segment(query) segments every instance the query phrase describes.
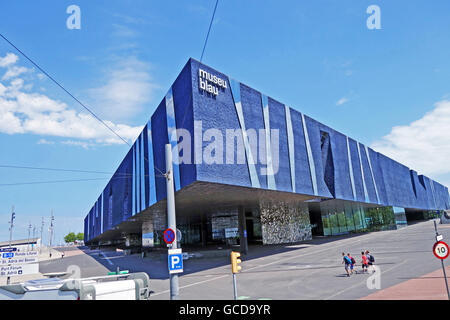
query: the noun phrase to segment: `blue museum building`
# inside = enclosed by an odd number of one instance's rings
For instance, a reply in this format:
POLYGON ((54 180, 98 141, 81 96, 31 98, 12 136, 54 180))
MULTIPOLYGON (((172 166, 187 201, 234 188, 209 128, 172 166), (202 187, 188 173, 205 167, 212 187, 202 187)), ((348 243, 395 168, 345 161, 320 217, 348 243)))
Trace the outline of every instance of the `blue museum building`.
POLYGON ((137 248, 153 248, 164 247, 163 232, 167 228, 165 162, 165 144, 171 144, 173 151, 173 167, 177 226, 181 233, 181 244, 193 246, 226 245, 256 243, 269 244, 292 243, 310 239, 314 236, 328 236, 348 233, 401 228, 411 221, 436 217, 444 210, 450 209, 448 188, 402 164, 315 120, 292 107, 284 104, 193 59, 189 60, 149 120, 84 220, 85 242, 89 245, 108 245, 137 248))

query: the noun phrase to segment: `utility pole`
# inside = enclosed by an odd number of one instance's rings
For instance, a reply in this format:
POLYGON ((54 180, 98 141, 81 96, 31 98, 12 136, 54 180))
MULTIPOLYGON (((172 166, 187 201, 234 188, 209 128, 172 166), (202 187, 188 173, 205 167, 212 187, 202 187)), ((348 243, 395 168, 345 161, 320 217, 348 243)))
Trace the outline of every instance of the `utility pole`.
POLYGON ((53 209, 51 212, 50 224, 49 231, 49 256, 51 259, 51 252, 53 232, 53 220, 54 222, 53 209))
POLYGON ((40 254, 42 250, 41 250, 43 243, 43 237, 42 239, 43 233, 44 221, 44 217, 42 217, 42 220, 40 232, 40 250, 39 248, 40 254))
POLYGON ((30 239, 30 234, 32 226, 30 222, 28 228, 28 232, 27 247, 27 251, 29 251, 30 239))
MULTIPOLYGON (((33 225, 33 237, 34 241, 33 239, 34 242, 35 240, 37 245, 36 236, 35 238, 36 234, 36 227, 37 226, 33 225)), ((32 249, 34 249, 34 244, 32 244, 32 249)))
POLYGON ((12 232, 14 224, 15 214, 14 210, 14 206, 12 206, 12 211, 10 223, 10 230, 9 228, 10 233, 9 246, 11 249, 12 236, 12 232))
MULTIPOLYGON (((165 175, 166 179, 167 193, 167 207, 168 223, 168 227, 174 231, 175 235, 175 239, 172 244, 172 249, 177 249, 176 229, 175 199, 174 186, 173 174, 172 151, 171 144, 166 144, 165 147, 166 169, 166 173, 165 175)), ((178 300, 179 293, 179 289, 178 274, 170 273, 170 296, 171 300, 178 300)))

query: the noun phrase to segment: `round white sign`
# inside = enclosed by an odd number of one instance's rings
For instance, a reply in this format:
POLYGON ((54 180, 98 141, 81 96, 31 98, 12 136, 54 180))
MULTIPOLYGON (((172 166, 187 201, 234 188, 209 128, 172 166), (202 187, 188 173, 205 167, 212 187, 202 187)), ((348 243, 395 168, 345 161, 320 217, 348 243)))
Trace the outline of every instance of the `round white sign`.
POLYGON ((449 255, 449 249, 448 245, 444 242, 443 241, 440 241, 436 242, 433 248, 433 251, 436 257, 440 259, 446 259, 449 255))

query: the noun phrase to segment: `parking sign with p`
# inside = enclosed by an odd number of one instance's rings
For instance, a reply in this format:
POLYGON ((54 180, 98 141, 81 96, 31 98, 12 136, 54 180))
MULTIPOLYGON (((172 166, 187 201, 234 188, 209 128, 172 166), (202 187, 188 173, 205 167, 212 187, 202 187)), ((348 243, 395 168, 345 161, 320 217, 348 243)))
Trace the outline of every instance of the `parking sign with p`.
POLYGON ((180 249, 169 249, 168 252, 168 264, 169 272, 170 274, 177 273, 182 273, 183 271, 183 267, 182 250, 180 249))

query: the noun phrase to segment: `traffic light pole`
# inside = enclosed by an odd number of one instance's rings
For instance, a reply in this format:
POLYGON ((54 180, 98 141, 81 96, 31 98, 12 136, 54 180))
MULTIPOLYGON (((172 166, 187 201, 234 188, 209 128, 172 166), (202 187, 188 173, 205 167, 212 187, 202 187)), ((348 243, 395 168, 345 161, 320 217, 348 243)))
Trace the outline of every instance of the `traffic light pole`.
POLYGON ((236 278, 236 274, 234 273, 231 275, 233 276, 233 280, 234 294, 234 300, 237 300, 237 289, 236 278))
MULTIPOLYGON (((166 144, 165 147, 166 168, 166 172, 165 176, 166 178, 167 194, 167 204, 168 224, 168 228, 176 231, 175 199, 174 189, 173 172, 172 153, 172 149, 170 144, 166 144)), ((178 300, 179 293, 179 289, 178 274, 170 274, 170 296, 171 300, 178 300)), ((177 243, 176 232, 175 233, 175 239, 172 244, 172 249, 177 249, 177 243)))
POLYGON ((238 252, 234 252, 233 250, 230 254, 231 259, 232 275, 233 280, 234 296, 234 300, 237 300, 237 291, 236 274, 241 270, 241 266, 238 265, 242 262, 240 258, 241 254, 238 252))

